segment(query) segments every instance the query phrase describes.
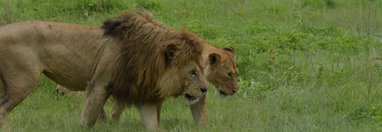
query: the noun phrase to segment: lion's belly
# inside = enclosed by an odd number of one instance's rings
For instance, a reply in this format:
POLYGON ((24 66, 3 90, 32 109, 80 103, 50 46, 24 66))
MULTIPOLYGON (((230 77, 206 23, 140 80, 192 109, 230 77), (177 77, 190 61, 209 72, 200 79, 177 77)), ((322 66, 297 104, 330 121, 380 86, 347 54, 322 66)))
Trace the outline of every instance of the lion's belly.
POLYGON ((78 80, 73 78, 61 76, 62 75, 57 75, 57 74, 46 71, 44 71, 44 74, 51 79, 57 83, 73 91, 84 91, 86 87, 87 83, 86 82, 88 81, 84 80, 78 80))
POLYGON ((43 72, 47 76, 59 84, 63 86, 67 87, 71 90, 75 90, 76 91, 81 90, 85 90, 86 84, 87 86, 87 81, 91 80, 93 73, 96 60, 91 56, 96 56, 96 52, 93 52, 89 50, 82 52, 87 52, 88 54, 79 54, 68 49, 63 45, 54 45, 52 46, 45 46, 46 50, 42 53, 40 57, 42 62, 43 62, 45 67, 43 72), (90 56, 89 53, 90 51, 90 56))

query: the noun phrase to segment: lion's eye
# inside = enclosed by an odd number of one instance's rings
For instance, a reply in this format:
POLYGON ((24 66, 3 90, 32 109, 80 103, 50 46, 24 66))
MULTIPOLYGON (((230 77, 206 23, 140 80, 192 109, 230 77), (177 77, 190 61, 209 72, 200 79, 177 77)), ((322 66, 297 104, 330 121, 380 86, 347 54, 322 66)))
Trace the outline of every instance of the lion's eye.
POLYGON ((232 72, 230 72, 228 73, 227 74, 231 79, 232 77, 232 72))
POLYGON ((196 70, 195 69, 191 71, 190 72, 191 76, 194 77, 196 76, 196 70))

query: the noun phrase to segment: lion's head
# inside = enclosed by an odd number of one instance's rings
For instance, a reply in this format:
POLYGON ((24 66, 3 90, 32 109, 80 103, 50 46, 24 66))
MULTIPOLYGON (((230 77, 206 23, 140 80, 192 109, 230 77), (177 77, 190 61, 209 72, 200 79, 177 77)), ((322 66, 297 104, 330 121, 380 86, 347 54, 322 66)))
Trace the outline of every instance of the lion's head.
POLYGON ((209 63, 205 71, 207 79, 211 83, 217 88, 219 92, 222 97, 229 96, 233 95, 238 89, 237 76, 238 70, 236 66, 235 56, 235 52, 233 48, 231 46, 227 46, 226 48, 220 49, 215 52, 209 54, 208 57, 209 63))
POLYGON ((208 83, 203 72, 204 67, 201 55, 202 50, 200 44, 205 42, 196 35, 191 32, 183 30, 175 33, 178 39, 170 40, 170 42, 166 42, 165 57, 166 61, 169 66, 166 70, 162 75, 159 82, 159 86, 162 90, 161 92, 162 96, 167 96, 172 93, 183 94, 188 101, 188 104, 192 104, 198 101, 204 94, 207 90, 208 83), (173 87, 182 88, 182 93, 176 93, 180 91, 173 91, 178 89, 173 87), (194 54, 198 54, 198 56, 192 55, 194 54))
POLYGON ((190 104, 196 102, 206 92, 207 86, 207 82, 203 72, 204 66, 202 56, 202 41, 199 37, 188 31, 183 30, 179 31, 175 31, 167 28, 153 19, 150 13, 146 12, 129 12, 114 19, 110 19, 104 23, 103 28, 105 32, 105 36, 115 38, 120 42, 121 48, 121 53, 118 62, 116 71, 115 81, 113 85, 112 95, 118 100, 130 104, 153 103, 162 101, 165 97, 184 95, 188 100, 190 104))

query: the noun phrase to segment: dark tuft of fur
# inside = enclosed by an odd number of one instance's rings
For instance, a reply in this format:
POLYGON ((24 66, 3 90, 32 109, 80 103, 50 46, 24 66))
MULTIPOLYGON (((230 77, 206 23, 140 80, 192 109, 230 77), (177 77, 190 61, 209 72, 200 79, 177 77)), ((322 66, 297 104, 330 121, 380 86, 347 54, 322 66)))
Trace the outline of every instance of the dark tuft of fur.
POLYGON ((234 48, 231 46, 227 46, 225 47, 224 48, 225 51, 235 52, 234 48))
POLYGON ((104 31, 104 35, 114 36, 118 36, 117 35, 122 33, 123 30, 121 26, 122 21, 120 20, 113 20, 110 19, 106 20, 103 24, 102 28, 104 31))
POLYGON ((147 27, 162 30, 168 30, 163 24, 157 21, 153 18, 152 14, 146 11, 136 10, 138 11, 133 11, 126 13, 122 14, 116 18, 112 19, 109 19, 104 22, 102 28, 104 31, 104 35, 123 38, 124 37, 129 34, 136 34, 136 31, 138 31, 141 29, 147 29, 147 27))

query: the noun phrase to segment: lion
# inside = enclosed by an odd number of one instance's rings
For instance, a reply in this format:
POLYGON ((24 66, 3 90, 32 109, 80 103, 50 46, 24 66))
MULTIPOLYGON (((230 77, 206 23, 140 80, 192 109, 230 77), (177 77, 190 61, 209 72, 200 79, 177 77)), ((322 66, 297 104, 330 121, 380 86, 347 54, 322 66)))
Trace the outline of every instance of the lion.
MULTIPOLYGON (((203 58, 205 61, 205 69, 204 69, 207 80, 215 86, 219 92, 220 96, 223 97, 230 96, 236 93, 238 89, 237 77, 238 71, 237 66, 236 68, 235 53, 233 47, 229 46, 222 48, 218 48, 208 44, 203 43, 203 58)), ((190 109, 193 116, 195 122, 204 125, 206 124, 206 115, 205 111, 206 111, 205 105, 207 93, 203 97, 198 100, 194 100, 194 102, 191 102, 190 109)), ((113 103, 112 114, 112 118, 115 123, 118 123, 121 115, 124 109, 124 104, 113 103)), ((59 85, 56 90, 61 95, 65 94, 70 91, 66 88, 59 85)), ((100 116, 103 121, 106 121, 107 115, 101 115, 106 113, 103 111, 100 116)))
MULTIPOLYGON (((204 68, 205 75, 207 79, 218 91, 221 97, 231 96, 237 92, 238 88, 237 78, 238 70, 235 58, 236 54, 234 48, 230 46, 227 46, 223 48, 219 48, 205 42, 206 43, 201 43, 203 51, 202 52, 202 57, 204 64, 204 68)), ((207 93, 200 99, 195 99, 189 106, 195 122, 203 124, 206 124, 205 105, 207 93)), ((112 110, 112 117, 114 122, 117 123, 119 122, 121 114, 125 106, 114 102, 112 110)), ((69 91, 64 87, 58 86, 56 91, 60 94, 64 94, 69 91)), ((100 115, 104 121, 107 115, 100 115)))
POLYGON ((131 11, 116 18, 105 21, 102 27, 96 26, 86 26, 73 24, 38 21, 29 21, 0 26, 0 119, 2 127, 6 127, 8 114, 31 93, 42 73, 60 85, 68 88, 72 91, 85 91, 85 100, 81 115, 81 125, 88 127, 93 127, 109 96, 113 97, 116 103, 128 106, 134 106, 138 109, 145 127, 150 130, 157 128, 162 103, 169 97, 186 96, 190 102, 200 99, 206 93, 208 84, 203 71, 204 67, 202 56, 202 43, 205 43, 201 38, 186 30, 175 30, 169 29, 160 23, 153 20, 150 13, 143 11, 131 11))
MULTIPOLYGON (((237 78, 238 70, 236 66, 235 53, 233 47, 229 46, 222 48, 218 48, 206 43, 202 43, 203 49, 203 58, 205 66, 205 75, 208 81, 215 86, 219 93, 222 98, 224 98, 227 96, 231 96, 237 92, 238 88, 237 78)), ((205 111, 206 111, 205 104, 207 96, 207 92, 201 98, 196 100, 189 105, 192 114, 195 122, 199 124, 206 125, 206 115, 205 111)), ((125 106, 117 103, 113 103, 112 110, 112 118, 115 123, 118 123, 125 106)), ((106 115, 100 115, 105 121, 106 115)), ((61 90, 66 88, 60 87, 61 90)))
MULTIPOLYGON (((218 48, 208 44, 203 44, 203 58, 206 66, 204 70, 207 81, 211 83, 218 91, 221 97, 223 98, 234 95, 238 91, 238 87, 237 76, 239 71, 236 65, 235 52, 233 47, 229 46, 222 48, 218 48)), ((198 102, 193 104, 189 106, 195 122, 204 125, 206 124, 206 116, 205 114, 206 108, 205 104, 207 96, 207 92, 198 102)), ((114 121, 119 120, 115 116, 114 121)), ((114 110, 117 112, 119 110, 114 110)))
MULTIPOLYGON (((208 44, 204 44, 203 51, 203 58, 206 62, 204 72, 205 70, 205 76, 207 77, 207 81, 211 83, 216 87, 219 92, 220 96, 223 97, 230 96, 236 93, 238 89, 237 80, 237 76, 238 70, 236 66, 235 56, 235 52, 233 48, 229 46, 222 48, 218 48, 208 44)), ((206 110, 205 105, 207 93, 205 93, 204 96, 199 99, 189 103, 190 109, 194 119, 196 123, 206 124, 206 116, 205 112, 206 110)), ((112 118, 115 123, 119 122, 121 115, 124 109, 124 104, 113 103, 112 114, 112 118)), ((56 90, 56 92, 62 95, 70 91, 68 89, 59 85, 56 90)), ((99 117, 105 122, 107 117, 103 111, 99 117)))
MULTIPOLYGON (((238 69, 236 65, 235 55, 235 51, 233 47, 229 46, 222 48, 218 48, 207 43, 201 43, 203 50, 202 54, 203 58, 205 75, 207 79, 218 91, 221 97, 223 98, 227 96, 231 96, 236 93, 238 89, 238 85, 237 80, 238 69)), ((195 122, 204 125, 206 124, 206 116, 205 112, 206 110, 205 105, 207 93, 200 99, 195 99, 189 106, 195 122)), ((125 106, 123 104, 113 103, 112 114, 112 118, 115 123, 118 123, 125 106)), ((58 94, 64 94, 68 92, 67 88, 58 85, 57 90, 58 94)), ((107 119, 106 115, 99 115, 104 121, 107 119)), ((101 112, 103 114, 106 112, 101 112)))

